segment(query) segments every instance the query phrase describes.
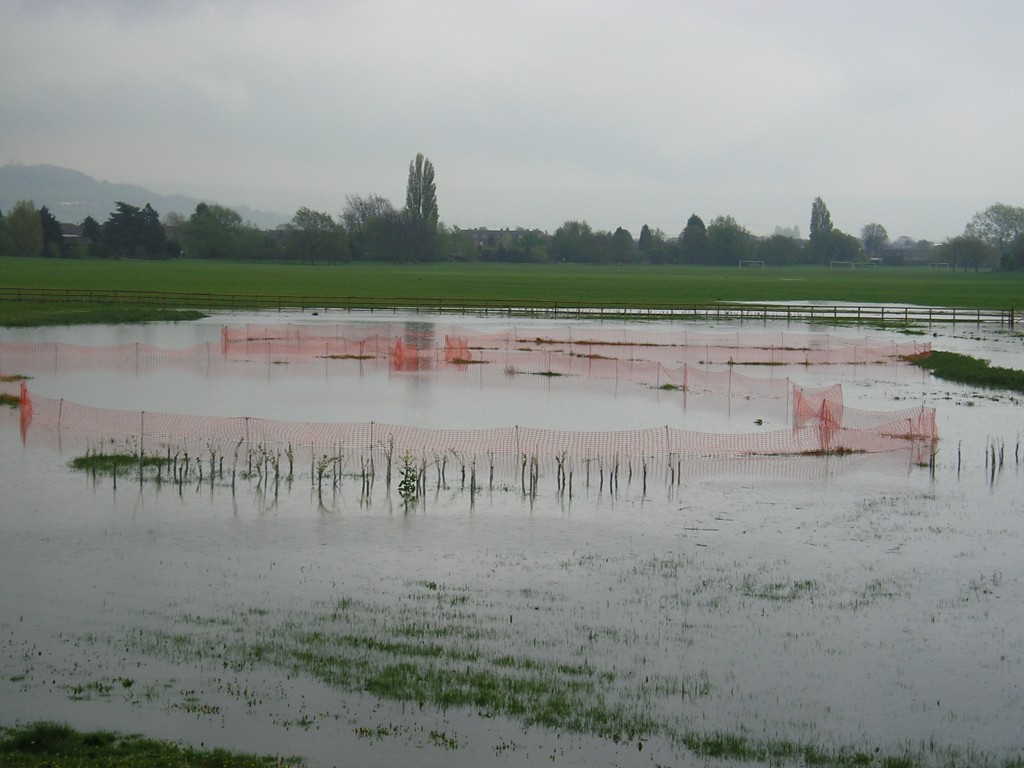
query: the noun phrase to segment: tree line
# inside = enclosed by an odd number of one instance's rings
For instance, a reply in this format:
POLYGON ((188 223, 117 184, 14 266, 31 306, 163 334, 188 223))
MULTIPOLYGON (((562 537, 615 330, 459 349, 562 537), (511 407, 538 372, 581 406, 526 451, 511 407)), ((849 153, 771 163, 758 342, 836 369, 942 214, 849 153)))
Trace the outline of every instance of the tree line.
POLYGON ((444 261, 490 261, 539 263, 735 265, 748 260, 779 266, 867 261, 892 264, 938 262, 956 269, 1024 269, 1024 209, 997 203, 974 215, 962 234, 939 244, 901 238, 892 243, 883 225, 874 222, 863 226, 859 237, 835 229, 826 203, 818 196, 811 204, 808 238, 802 239, 798 229, 777 229, 771 237, 756 237, 731 216, 718 216, 706 224, 695 212, 677 236, 643 225, 637 239, 623 227, 610 231, 594 231, 585 220, 566 221, 552 235, 536 230, 463 230, 447 227, 439 220, 434 165, 420 153, 409 163, 405 206, 399 209, 381 195, 347 196, 344 210, 337 217, 302 206, 281 230, 259 230, 228 207, 202 202, 187 217, 174 212, 162 217, 148 204, 140 208, 121 201, 103 224, 88 216, 71 238, 45 205, 37 210, 33 201, 20 201, 7 213, 0 212, 0 255, 99 258, 260 260, 318 264, 339 264, 354 261, 413 263, 444 261))

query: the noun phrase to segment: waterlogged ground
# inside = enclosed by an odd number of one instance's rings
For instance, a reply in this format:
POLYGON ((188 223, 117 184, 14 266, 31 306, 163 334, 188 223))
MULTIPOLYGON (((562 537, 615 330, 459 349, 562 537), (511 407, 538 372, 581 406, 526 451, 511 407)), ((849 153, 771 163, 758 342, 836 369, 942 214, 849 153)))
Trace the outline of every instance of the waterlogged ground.
MULTIPOLYGON (((837 367, 744 373, 789 377, 811 387, 842 381, 847 406, 890 411, 921 404, 937 408, 941 443, 933 471, 899 454, 685 463, 680 479, 623 477, 615 491, 577 477, 571 498, 544 476, 534 499, 507 481, 470 495, 451 466, 443 488, 429 475, 426 497, 409 509, 379 475, 369 492, 352 476, 316 494, 307 461, 276 488, 220 479, 159 484, 70 472, 71 447, 20 438, 17 412, 0 407, 0 724, 48 719, 253 751, 303 755, 311 766, 422 765, 675 765, 704 763, 691 749, 703 734, 739 735, 754 745, 814 744, 827 753, 1021 758, 1024 715, 1024 480, 1019 397, 965 389, 907 367, 837 367)), ((329 411, 331 419, 467 426, 515 424, 613 430, 670 423, 751 432, 756 418, 781 428, 788 414, 778 403, 683 402, 662 392, 555 380, 498 392, 437 386, 425 377, 315 377, 277 369, 237 380, 103 371, 37 375, 29 385, 43 394, 101 406, 306 420, 329 411)), ((62 340, 89 345, 134 341, 182 347, 217 338, 220 319, 184 326, 3 332, 6 340, 62 340)), ((1024 344, 1018 335, 960 326, 930 330, 935 347, 984 357, 996 364, 1024 369, 1024 344)))

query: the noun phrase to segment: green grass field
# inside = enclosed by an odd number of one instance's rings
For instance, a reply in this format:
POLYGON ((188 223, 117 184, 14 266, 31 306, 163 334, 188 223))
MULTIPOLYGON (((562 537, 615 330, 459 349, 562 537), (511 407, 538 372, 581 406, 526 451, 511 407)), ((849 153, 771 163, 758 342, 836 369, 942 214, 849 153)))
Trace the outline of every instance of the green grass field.
MULTIPOLYGON (((569 305, 667 306, 720 301, 824 301, 921 305, 1004 310, 1024 305, 1024 273, 957 273, 919 268, 836 269, 808 267, 752 269, 668 266, 606 267, 583 265, 438 264, 428 265, 358 264, 319 266, 178 260, 158 262, 24 259, 0 258, 0 288, 105 289, 276 296, 390 298, 500 301, 522 306, 536 302, 569 305)), ((0 324, 20 315, 18 305, 0 301, 0 324)), ((30 310, 27 306, 20 307, 21 316, 30 310)))

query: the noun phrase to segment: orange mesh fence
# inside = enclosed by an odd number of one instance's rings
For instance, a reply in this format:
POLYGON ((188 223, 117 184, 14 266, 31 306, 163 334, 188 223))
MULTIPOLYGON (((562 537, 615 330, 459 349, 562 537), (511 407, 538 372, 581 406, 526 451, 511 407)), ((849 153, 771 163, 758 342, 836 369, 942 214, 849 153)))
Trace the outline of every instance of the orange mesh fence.
POLYGON ((842 422, 843 405, 842 390, 840 385, 836 384, 825 388, 811 389, 797 386, 793 386, 793 426, 800 427, 815 421, 835 421, 842 422), (827 402, 828 408, 824 408, 827 402))
POLYGON ((602 468, 643 461, 671 462, 672 457, 727 457, 892 451, 913 448, 928 457, 936 437, 934 410, 925 407, 883 414, 843 410, 844 423, 828 415, 829 401, 823 399, 818 422, 788 429, 742 434, 708 433, 665 427, 623 431, 582 432, 519 427, 467 430, 447 430, 372 423, 329 424, 280 421, 245 417, 223 418, 104 409, 23 393, 23 438, 46 433, 61 443, 74 439, 95 445, 108 441, 150 453, 168 451, 214 452, 223 455, 262 448, 266 450, 305 449, 313 454, 342 455, 361 461, 382 461, 408 454, 427 464, 445 457, 462 464, 514 469, 528 458, 549 469, 558 464, 581 467, 597 462, 602 468), (857 417, 848 424, 844 422, 852 412, 857 417))

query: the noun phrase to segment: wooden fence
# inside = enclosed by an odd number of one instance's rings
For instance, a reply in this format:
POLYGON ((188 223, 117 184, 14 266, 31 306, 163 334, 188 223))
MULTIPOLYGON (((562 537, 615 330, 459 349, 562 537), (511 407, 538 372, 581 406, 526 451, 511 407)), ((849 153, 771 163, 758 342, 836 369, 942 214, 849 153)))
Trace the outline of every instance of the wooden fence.
POLYGON ((864 323, 921 324, 950 323, 1015 325, 1016 310, 865 304, 719 302, 648 305, 623 303, 595 303, 581 304, 535 301, 528 304, 492 299, 462 299, 407 297, 310 296, 258 294, 235 294, 94 289, 0 288, 0 301, 137 304, 182 309, 219 310, 306 310, 332 309, 392 312, 401 311, 558 317, 648 319, 692 318, 710 320, 731 319, 768 321, 773 320, 832 323, 864 323))

